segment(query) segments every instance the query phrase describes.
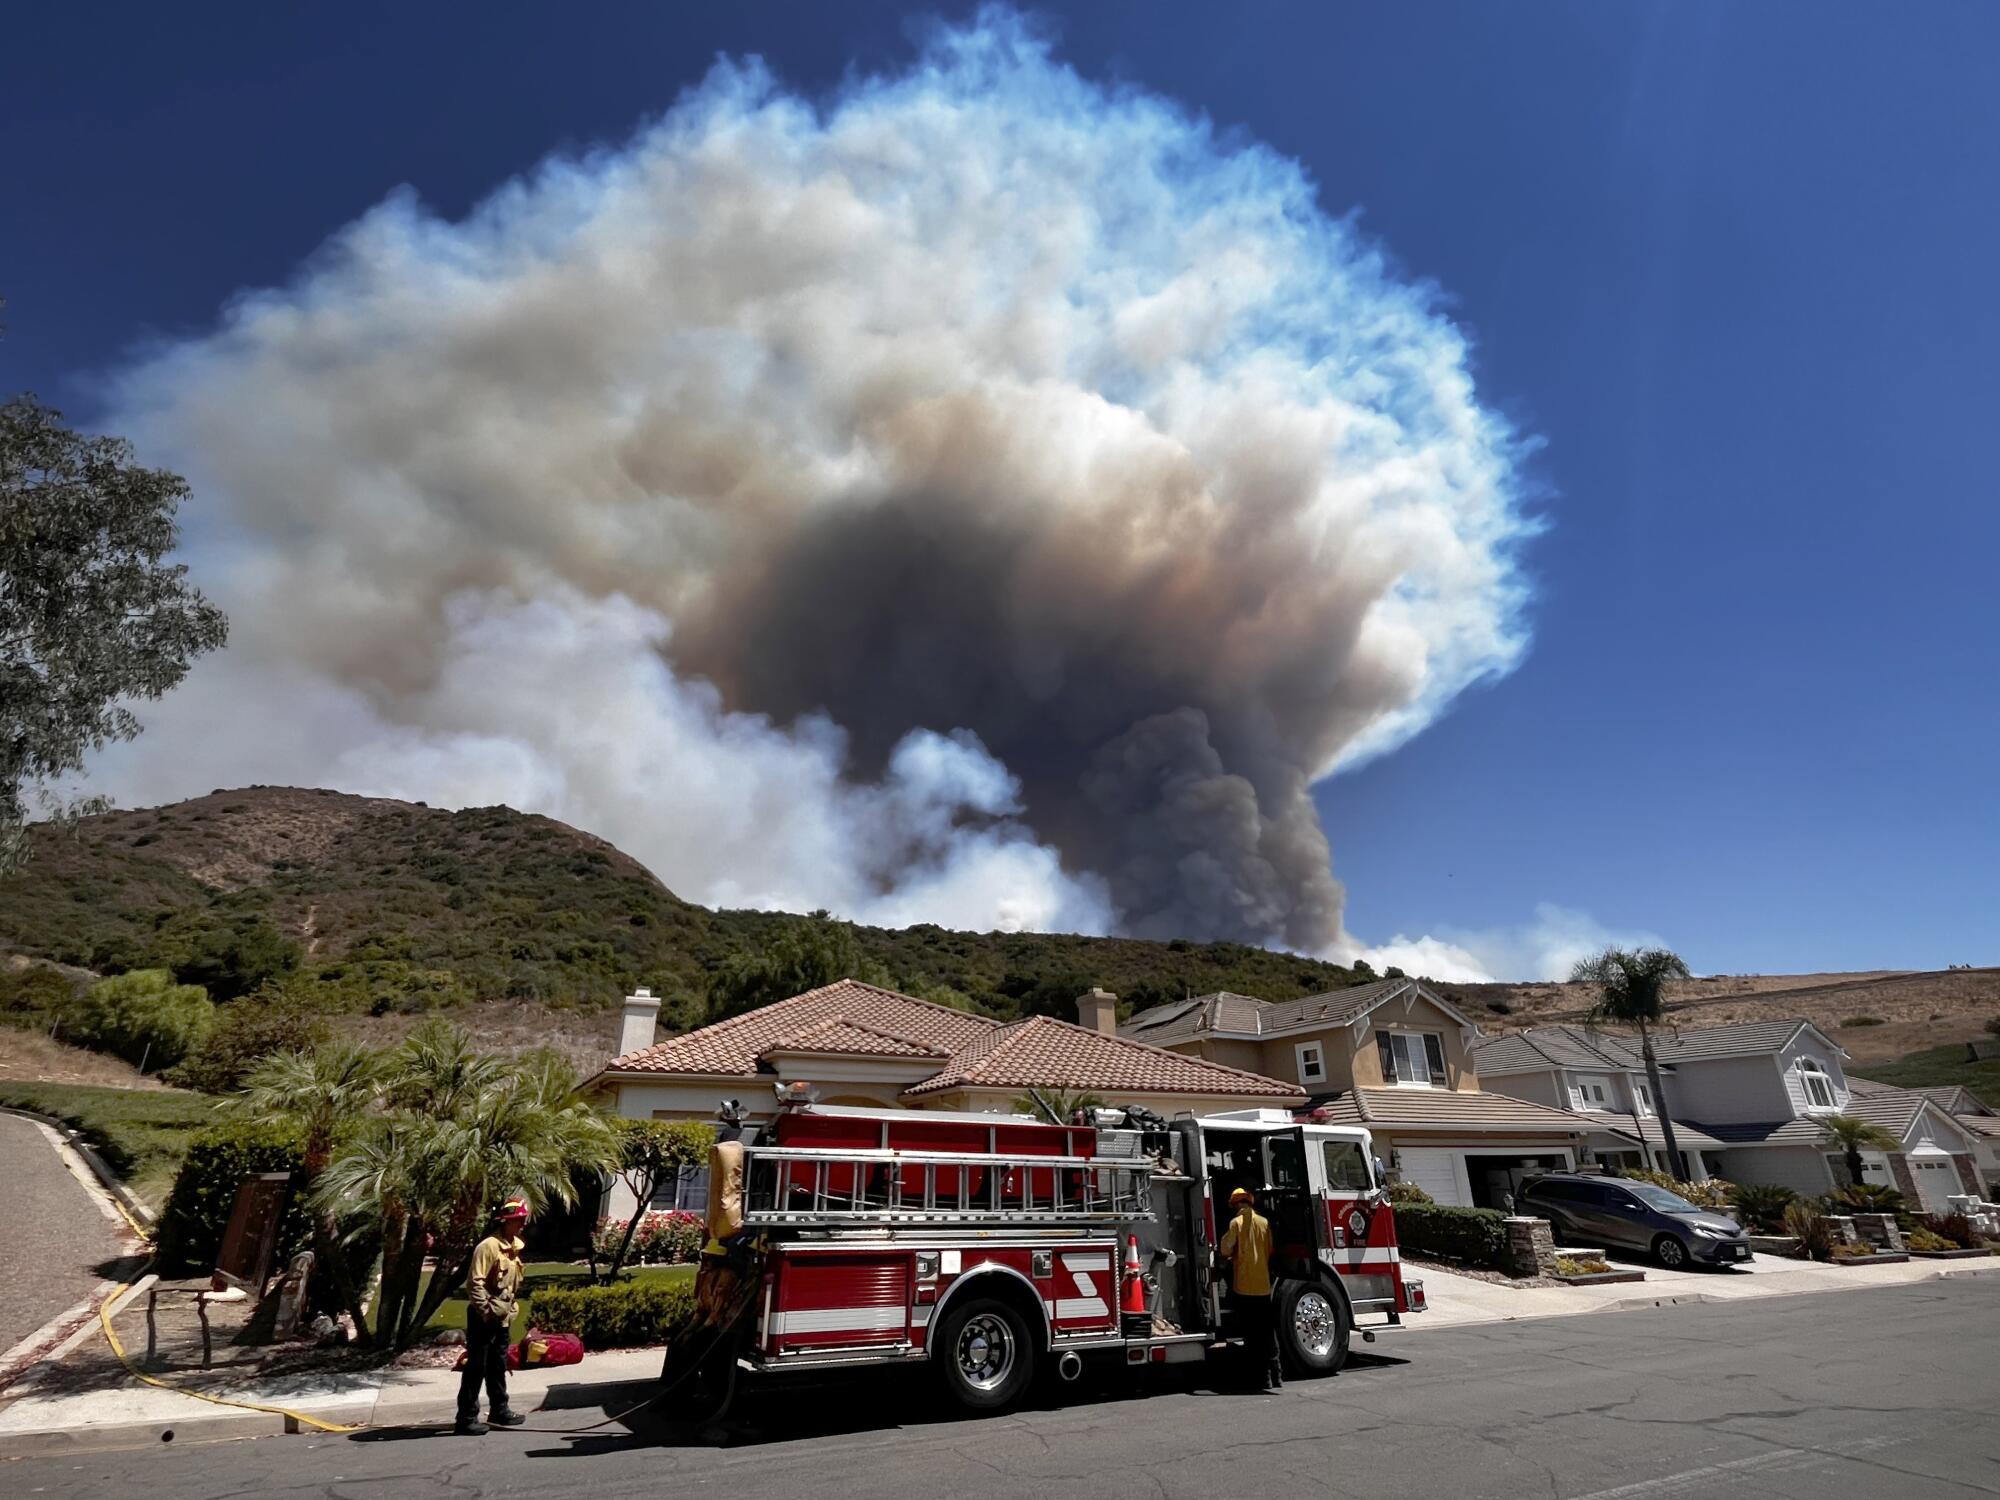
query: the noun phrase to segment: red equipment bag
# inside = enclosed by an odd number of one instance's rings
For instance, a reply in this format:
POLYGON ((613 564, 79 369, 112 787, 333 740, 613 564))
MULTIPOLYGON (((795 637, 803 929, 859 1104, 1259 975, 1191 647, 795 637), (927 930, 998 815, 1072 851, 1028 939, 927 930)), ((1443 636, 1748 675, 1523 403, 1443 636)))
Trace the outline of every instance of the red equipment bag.
POLYGON ((509 1368, 572 1365, 580 1362, 584 1355, 584 1347, 579 1336, 571 1333, 546 1333, 530 1329, 525 1337, 509 1350, 509 1368))

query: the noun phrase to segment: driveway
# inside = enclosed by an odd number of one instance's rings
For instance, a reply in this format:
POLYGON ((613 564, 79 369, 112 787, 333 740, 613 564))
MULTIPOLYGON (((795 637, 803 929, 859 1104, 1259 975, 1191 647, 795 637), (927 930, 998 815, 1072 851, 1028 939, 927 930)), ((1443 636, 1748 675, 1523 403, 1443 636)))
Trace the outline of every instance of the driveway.
POLYGON ((131 1253, 119 1221, 71 1172, 57 1148, 35 1123, 14 1115, 0 1114, 0 1354, 91 1294, 103 1280, 97 1269, 131 1253))

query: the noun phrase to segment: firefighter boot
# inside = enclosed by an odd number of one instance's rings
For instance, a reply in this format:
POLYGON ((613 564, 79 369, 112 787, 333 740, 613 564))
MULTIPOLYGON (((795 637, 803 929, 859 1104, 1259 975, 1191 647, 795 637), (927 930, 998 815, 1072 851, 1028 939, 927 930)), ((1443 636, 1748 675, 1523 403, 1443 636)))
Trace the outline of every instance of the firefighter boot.
POLYGON ((523 1425, 526 1420, 525 1415, 509 1410, 490 1412, 487 1421, 493 1426, 512 1427, 523 1425))
POLYGON ((455 1422, 453 1430, 456 1435, 486 1435, 490 1430, 487 1425, 474 1418, 470 1419, 461 1418, 455 1422))

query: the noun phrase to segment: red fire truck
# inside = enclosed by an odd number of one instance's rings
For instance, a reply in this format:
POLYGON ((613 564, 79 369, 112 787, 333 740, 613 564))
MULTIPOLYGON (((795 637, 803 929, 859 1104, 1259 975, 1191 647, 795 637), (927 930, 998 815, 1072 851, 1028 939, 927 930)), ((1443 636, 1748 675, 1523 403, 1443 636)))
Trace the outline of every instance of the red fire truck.
POLYGON ((1067 1125, 986 1114, 862 1109, 791 1103, 769 1124, 717 1148, 711 1172, 710 1245, 696 1283, 702 1321, 670 1350, 663 1380, 695 1383, 696 1403, 727 1404, 739 1373, 927 1361, 956 1401, 973 1410, 999 1410, 1020 1397, 1040 1368, 1074 1381, 1091 1359, 1139 1367, 1203 1360, 1225 1350, 1233 1327, 1215 1257, 1231 1190, 1249 1186, 1272 1226, 1280 1353, 1295 1374, 1338 1370, 1356 1330, 1367 1341, 1425 1307, 1421 1282, 1403 1277, 1393 1223, 1366 1129, 1299 1122, 1283 1110, 1248 1110, 1168 1121, 1146 1111, 1095 1111, 1067 1125))

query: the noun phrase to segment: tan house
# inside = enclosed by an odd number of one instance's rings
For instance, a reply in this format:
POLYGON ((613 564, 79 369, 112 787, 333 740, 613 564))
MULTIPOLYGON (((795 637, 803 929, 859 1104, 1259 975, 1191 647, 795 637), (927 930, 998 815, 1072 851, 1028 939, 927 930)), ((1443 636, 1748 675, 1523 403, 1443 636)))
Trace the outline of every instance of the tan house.
POLYGON ((1472 1022, 1418 980, 1397 978, 1290 1001, 1272 1002, 1224 992, 1156 1006, 1132 1016, 1120 1034, 1204 1060, 1297 1083, 1328 1122, 1366 1125, 1391 1172, 1446 1204, 1502 1207, 1526 1175, 1579 1165, 1598 1136, 1606 1145, 1637 1146, 1636 1142, 1569 1111, 1482 1090, 1471 1049, 1479 1034, 1472 1022))
MULTIPOLYGON (((1248 1069, 1168 1050, 1116 1033, 1115 996, 1096 989, 1079 999, 1080 1025, 1041 1015, 1008 1024, 862 983, 845 980, 662 1041, 655 1038, 659 1000, 643 990, 626 999, 619 1055, 590 1081, 593 1091, 610 1097, 615 1112, 628 1118, 713 1119, 722 1100, 738 1100, 748 1120, 764 1119, 776 1108, 776 1089, 796 1083, 812 1085, 821 1104, 1010 1114, 1025 1091, 1093 1092, 1116 1104, 1141 1104, 1169 1117, 1182 1111, 1203 1114, 1263 1105, 1303 1109, 1308 1093, 1298 1085, 1248 1069)), ((705 1186, 691 1171, 681 1183, 664 1185, 650 1207, 698 1209, 705 1186)), ((626 1217, 633 1207, 621 1184, 614 1186, 605 1208, 610 1217, 626 1217)))

